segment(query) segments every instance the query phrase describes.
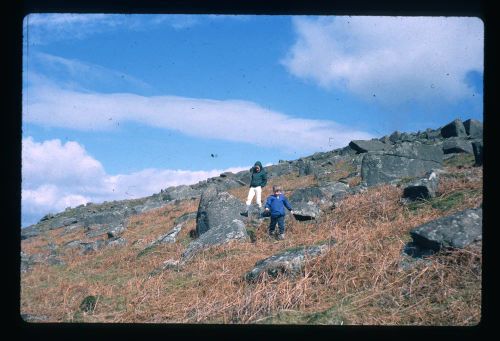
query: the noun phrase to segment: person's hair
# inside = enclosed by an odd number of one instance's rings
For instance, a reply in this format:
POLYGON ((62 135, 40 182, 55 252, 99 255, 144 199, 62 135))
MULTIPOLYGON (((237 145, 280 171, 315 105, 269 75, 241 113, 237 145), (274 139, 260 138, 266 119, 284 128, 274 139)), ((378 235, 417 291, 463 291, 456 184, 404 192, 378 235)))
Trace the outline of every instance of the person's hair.
POLYGON ((282 191, 282 187, 278 185, 273 185, 273 192, 280 191, 282 191))

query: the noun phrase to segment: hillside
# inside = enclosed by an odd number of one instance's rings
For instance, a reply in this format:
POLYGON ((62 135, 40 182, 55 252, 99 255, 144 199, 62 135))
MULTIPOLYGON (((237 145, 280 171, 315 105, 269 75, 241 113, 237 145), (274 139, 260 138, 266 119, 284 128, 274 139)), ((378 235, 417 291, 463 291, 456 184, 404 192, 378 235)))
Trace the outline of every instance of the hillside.
POLYGON ((21 315, 28 322, 91 322, 368 325, 476 325, 481 319, 482 229, 482 124, 473 120, 463 122, 456 120, 445 126, 416 133, 396 133, 369 141, 353 141, 344 148, 266 167, 270 179, 262 197, 269 195, 273 184, 282 184, 296 214, 286 216, 286 240, 277 240, 266 235, 269 218, 259 218, 252 210, 247 218, 237 214, 248 193, 249 172, 229 173, 189 186, 170 187, 148 198, 99 204, 89 204, 44 217, 39 223, 22 231, 21 258, 21 315))

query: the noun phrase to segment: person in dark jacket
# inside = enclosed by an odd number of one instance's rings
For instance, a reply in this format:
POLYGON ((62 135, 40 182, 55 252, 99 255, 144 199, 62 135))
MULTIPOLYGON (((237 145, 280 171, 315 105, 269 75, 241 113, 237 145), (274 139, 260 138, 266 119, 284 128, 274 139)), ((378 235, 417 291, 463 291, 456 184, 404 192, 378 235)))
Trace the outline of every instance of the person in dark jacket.
POLYGON ((282 190, 280 186, 276 185, 273 188, 273 194, 268 197, 266 201, 265 208, 265 212, 270 211, 270 215, 271 219, 269 227, 269 235, 274 236, 276 224, 279 226, 279 230, 278 239, 284 240, 285 234, 285 220, 284 222, 285 214, 285 207, 293 214, 292 207, 287 198, 282 194, 282 190))
POLYGON ((254 165, 250 170, 251 174, 251 178, 250 187, 248 194, 246 203, 247 207, 246 215, 248 214, 248 210, 255 195, 256 197, 256 202, 259 208, 260 212, 262 208, 261 196, 262 192, 262 188, 267 184, 267 174, 265 170, 264 170, 260 161, 256 161, 254 165))

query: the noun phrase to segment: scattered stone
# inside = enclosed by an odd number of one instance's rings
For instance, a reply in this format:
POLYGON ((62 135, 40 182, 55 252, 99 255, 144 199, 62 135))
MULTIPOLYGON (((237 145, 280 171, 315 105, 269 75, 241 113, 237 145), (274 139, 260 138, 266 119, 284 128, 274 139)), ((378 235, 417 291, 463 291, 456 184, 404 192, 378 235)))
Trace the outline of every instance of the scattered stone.
POLYGON ((436 172, 431 171, 428 177, 410 182, 411 183, 407 184, 403 191, 403 198, 407 198, 411 200, 428 199, 436 196, 436 192, 438 188, 439 178, 436 172))
POLYGON ((79 307, 81 311, 89 313, 93 312, 100 297, 100 296, 89 295, 84 298, 79 307))
POLYGON ((108 239, 109 238, 115 238, 120 236, 125 231, 125 227, 121 224, 110 228, 107 232, 108 239))
POLYGON ((27 314, 21 313, 21 318, 26 322, 31 322, 35 323, 40 322, 45 322, 49 320, 49 317, 45 315, 41 315, 27 314))
POLYGON ((119 237, 114 237, 106 241, 106 246, 114 247, 118 246, 122 246, 126 245, 127 241, 123 238, 119 237))

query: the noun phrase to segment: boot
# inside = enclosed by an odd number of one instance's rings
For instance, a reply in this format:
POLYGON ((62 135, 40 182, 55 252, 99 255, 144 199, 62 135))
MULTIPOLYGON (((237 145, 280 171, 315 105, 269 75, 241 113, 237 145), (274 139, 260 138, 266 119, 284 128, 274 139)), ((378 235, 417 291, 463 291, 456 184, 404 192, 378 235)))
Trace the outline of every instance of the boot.
POLYGON ((248 217, 249 207, 249 205, 246 206, 246 211, 242 212, 240 212, 240 215, 247 217, 248 217))

